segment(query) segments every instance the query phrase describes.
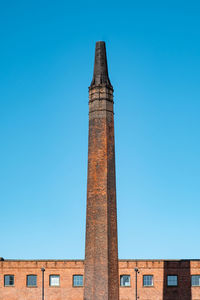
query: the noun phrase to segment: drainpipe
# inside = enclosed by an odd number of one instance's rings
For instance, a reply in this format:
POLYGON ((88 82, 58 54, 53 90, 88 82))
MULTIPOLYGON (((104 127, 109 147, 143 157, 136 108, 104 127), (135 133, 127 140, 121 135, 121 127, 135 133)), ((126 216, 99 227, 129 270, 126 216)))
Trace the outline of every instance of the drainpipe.
POLYGON ((42 300, 44 300, 44 276, 45 268, 41 268, 42 274, 42 300))

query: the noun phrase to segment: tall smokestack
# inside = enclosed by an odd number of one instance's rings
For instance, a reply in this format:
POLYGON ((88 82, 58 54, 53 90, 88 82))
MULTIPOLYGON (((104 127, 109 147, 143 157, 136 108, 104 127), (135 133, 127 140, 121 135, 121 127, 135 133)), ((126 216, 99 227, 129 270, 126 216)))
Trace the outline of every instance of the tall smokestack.
POLYGON ((88 160, 87 202, 86 233, 84 287, 84 300, 119 300, 118 257, 117 228, 116 195, 115 160, 114 125, 113 106, 113 88, 110 82, 108 73, 105 42, 100 41, 96 43, 94 71, 93 78, 89 90, 89 137, 88 160))

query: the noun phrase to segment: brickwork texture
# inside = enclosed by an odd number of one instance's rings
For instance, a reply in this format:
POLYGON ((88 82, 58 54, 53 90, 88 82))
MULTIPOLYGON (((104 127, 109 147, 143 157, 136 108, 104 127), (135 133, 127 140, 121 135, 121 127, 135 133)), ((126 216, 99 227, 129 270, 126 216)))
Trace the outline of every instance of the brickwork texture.
POLYGON ((88 159, 87 207, 86 226, 85 268, 85 277, 84 300, 119 300, 118 266, 117 222, 116 201, 115 163, 114 130, 113 103, 113 90, 108 77, 105 42, 97 42, 96 46, 95 57, 94 76, 89 91, 89 136, 88 159))
MULTIPOLYGON (((24 261, 6 260, 0 262, 0 300, 42 300, 42 275, 41 268, 45 268, 44 283, 44 290, 45 300, 83 300, 84 287, 73 287, 73 275, 84 275, 84 261, 80 260, 74 261, 62 260, 64 261, 24 261), (37 275, 37 287, 27 287, 26 276, 32 274, 37 275), (56 287, 51 287, 49 283, 49 275, 60 275, 60 286, 56 287), (8 287, 4 287, 4 275, 15 275, 15 281, 14 286, 8 287)), ((138 268, 139 272, 137 281, 138 289, 138 300, 200 300, 200 286, 191 286, 191 275, 200 275, 200 260, 179 260, 175 261, 151 260, 119 260, 119 280, 121 275, 130 275, 130 286, 119 286, 120 300, 135 300, 135 287, 136 285, 134 268, 138 268), (167 275, 178 275, 178 285, 175 287, 167 287, 167 275), (143 275, 153 275, 153 285, 148 288, 143 285, 143 275)))

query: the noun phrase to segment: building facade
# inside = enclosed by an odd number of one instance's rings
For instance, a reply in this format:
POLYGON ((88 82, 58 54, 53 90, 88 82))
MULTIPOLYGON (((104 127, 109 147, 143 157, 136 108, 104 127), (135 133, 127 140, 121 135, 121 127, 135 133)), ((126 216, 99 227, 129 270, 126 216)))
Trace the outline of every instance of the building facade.
MULTIPOLYGON (((25 261, 21 260, 0 260, 0 300, 38 300, 42 299, 42 273, 41 269, 45 268, 44 277, 44 300, 83 300, 84 286, 84 260, 29 260, 25 261)), ((136 274, 135 269, 138 268, 137 281, 137 295, 139 300, 200 300, 200 260, 119 260, 119 290, 120 300, 129 300, 136 299, 136 274)))

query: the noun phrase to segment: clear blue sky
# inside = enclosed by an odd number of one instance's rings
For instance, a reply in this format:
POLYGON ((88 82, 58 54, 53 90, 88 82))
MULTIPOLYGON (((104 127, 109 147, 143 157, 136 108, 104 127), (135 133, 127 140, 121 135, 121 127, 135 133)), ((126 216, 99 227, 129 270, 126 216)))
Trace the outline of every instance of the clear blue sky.
POLYGON ((88 87, 92 79, 95 43, 99 40, 106 40, 110 78, 115 90, 115 121, 119 254, 119 258, 200 258, 200 241, 199 237, 200 219, 200 137, 200 1, 194 1, 79 1, 26 1, 1 1, 0 14, 0 139, 0 256, 7 258, 41 258, 70 259, 84 257, 86 198, 88 123, 88 87))

